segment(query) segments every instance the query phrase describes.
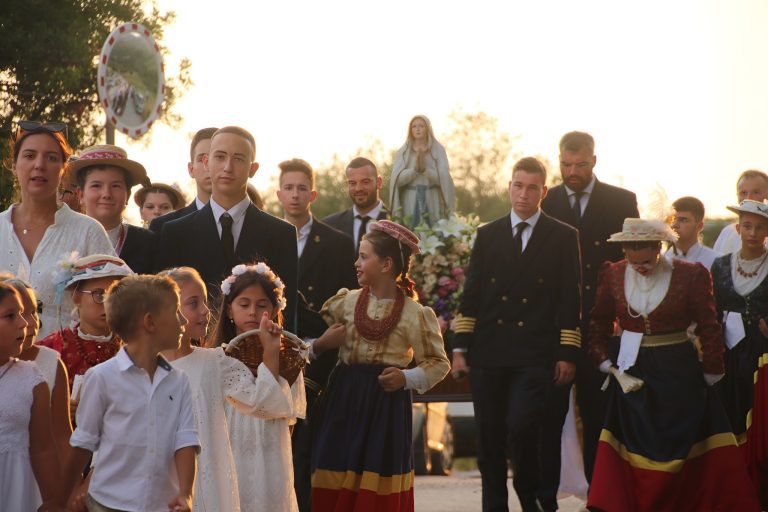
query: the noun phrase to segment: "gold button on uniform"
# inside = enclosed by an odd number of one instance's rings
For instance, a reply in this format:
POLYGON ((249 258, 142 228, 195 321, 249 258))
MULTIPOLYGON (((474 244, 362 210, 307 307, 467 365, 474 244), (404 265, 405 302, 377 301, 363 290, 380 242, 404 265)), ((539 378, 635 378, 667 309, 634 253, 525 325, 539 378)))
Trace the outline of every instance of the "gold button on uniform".
POLYGON ((308 291, 313 291, 313 289, 314 289, 312 285, 310 285, 307 287, 308 291))
POLYGON ((503 301, 507 301, 508 299, 508 297, 506 296, 502 296, 501 299, 503 301))
POLYGON ((520 327, 523 327, 524 326, 524 322, 523 321, 519 321, 517 325, 520 327))
POLYGON ((591 286, 590 285, 586 285, 585 288, 586 290, 590 290, 591 288, 591 286))
POLYGON ((599 241, 595 241, 594 245, 596 246, 600 246, 600 242, 599 241))
POLYGON ((502 325, 503 324, 503 320, 502 319, 498 319, 497 322, 498 325, 502 325))
POLYGON ((522 301, 523 305, 524 304, 528 303, 528 299, 527 298, 523 298, 522 301))
POLYGON ((584 266, 588 269, 592 268, 591 267, 591 264, 588 263, 584 266))
POLYGON ((490 280, 491 283, 495 283, 496 281, 495 277, 492 277, 490 280))

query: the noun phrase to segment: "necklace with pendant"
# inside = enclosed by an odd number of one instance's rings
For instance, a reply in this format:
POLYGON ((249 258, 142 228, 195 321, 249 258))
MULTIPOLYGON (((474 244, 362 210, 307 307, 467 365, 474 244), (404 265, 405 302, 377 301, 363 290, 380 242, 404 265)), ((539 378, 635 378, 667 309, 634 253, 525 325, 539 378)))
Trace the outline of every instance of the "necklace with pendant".
MULTIPOLYGON (((760 262, 757 266, 754 271, 748 272, 741 266, 742 259, 741 254, 741 250, 737 254, 736 269, 738 273, 742 276, 746 278, 751 278, 757 276, 759 273, 768 256, 768 252, 764 252, 762 258, 760 262)), ((748 261, 754 261, 753 259, 748 261)))

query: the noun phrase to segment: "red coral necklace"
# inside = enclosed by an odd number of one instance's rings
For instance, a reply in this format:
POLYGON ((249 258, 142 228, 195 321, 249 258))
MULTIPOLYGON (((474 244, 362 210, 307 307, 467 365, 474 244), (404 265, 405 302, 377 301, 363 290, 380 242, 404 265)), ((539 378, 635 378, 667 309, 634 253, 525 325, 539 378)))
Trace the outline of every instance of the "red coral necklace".
POLYGON ((380 320, 375 320, 370 318, 367 313, 370 297, 369 287, 364 285, 356 302, 355 309, 354 323, 357 330, 360 335, 367 340, 378 341, 386 337, 396 326, 400 319, 404 305, 405 299, 404 295, 399 289, 396 296, 395 302, 389 315, 380 320))

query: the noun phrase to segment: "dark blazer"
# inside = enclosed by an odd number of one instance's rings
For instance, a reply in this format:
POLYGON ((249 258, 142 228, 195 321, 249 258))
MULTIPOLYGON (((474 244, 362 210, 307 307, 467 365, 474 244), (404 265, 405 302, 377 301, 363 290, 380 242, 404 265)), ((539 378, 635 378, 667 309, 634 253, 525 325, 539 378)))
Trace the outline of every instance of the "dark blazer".
MULTIPOLYGON (((349 208, 349 209, 333 214, 323 219, 325 223, 339 231, 350 236, 354 242, 356 235, 354 231, 354 212, 353 208, 349 208)), ((384 204, 376 220, 388 219, 391 214, 384 204)))
POLYGON ((559 360, 574 361, 582 343, 578 332, 580 308, 580 273, 578 233, 574 228, 553 218, 542 212, 525 249, 519 259, 514 257, 512 224, 509 214, 479 228, 473 248, 456 325, 455 347, 467 349, 468 362, 472 366, 491 368, 550 365, 559 360))
MULTIPOLYGON (((198 270, 207 286, 209 297, 215 306, 220 293, 220 283, 230 274, 232 265, 226 261, 210 203, 199 211, 166 223, 161 231, 156 270, 180 266, 190 266, 198 270)), ((277 273, 285 285, 285 297, 288 305, 284 311, 284 324, 288 330, 295 332, 296 293, 298 280, 298 265, 296 231, 293 225, 260 210, 251 203, 247 208, 243 225, 236 247, 234 264, 264 261, 277 273)))
POLYGON ((340 288, 354 289, 358 287, 353 256, 354 249, 352 239, 347 235, 329 226, 315 217, 302 254, 299 260, 299 289, 306 299, 310 308, 319 311, 325 301, 337 293, 340 288))
POLYGON ((148 274, 154 272, 154 262, 157 252, 157 236, 152 232, 143 228, 131 225, 127 225, 126 236, 124 244, 119 257, 135 272, 139 274, 148 274))
POLYGON ((162 232, 162 226, 166 223, 177 219, 197 211, 196 200, 193 200, 191 203, 184 207, 166 214, 162 216, 154 218, 150 223, 149 230, 158 234, 162 232))
POLYGON ((605 261, 615 262, 623 259, 621 244, 606 242, 610 235, 622 231, 623 219, 639 217, 637 202, 635 194, 627 190, 597 181, 578 227, 568 198, 566 188, 561 184, 550 189, 541 204, 542 210, 556 219, 578 228, 581 251, 582 275, 582 320, 581 324, 585 351, 589 322, 589 314, 594 304, 598 272, 605 261))

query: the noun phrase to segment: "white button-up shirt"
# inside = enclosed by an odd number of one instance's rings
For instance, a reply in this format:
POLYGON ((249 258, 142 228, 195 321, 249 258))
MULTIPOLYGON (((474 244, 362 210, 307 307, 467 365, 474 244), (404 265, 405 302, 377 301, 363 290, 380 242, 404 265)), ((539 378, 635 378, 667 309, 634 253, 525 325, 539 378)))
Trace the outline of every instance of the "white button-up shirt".
POLYGON ((297 245, 299 259, 301 257, 311 230, 313 222, 313 217, 314 216, 310 215, 308 222, 304 224, 301 228, 297 230, 297 245))
POLYGON ((357 218, 358 215, 371 217, 366 226, 366 233, 370 232, 372 222, 377 220, 384 205, 380 200, 379 203, 372 210, 365 214, 361 214, 358 210, 356 205, 353 206, 353 239, 356 248, 359 242, 358 237, 361 224, 363 219, 357 218))
POLYGON ((666 251, 665 256, 669 262, 675 259, 677 259, 694 263, 702 263, 709 271, 715 259, 721 255, 721 254, 708 247, 704 246, 697 242, 691 246, 685 254, 678 250, 677 252, 671 247, 666 251))
POLYGON ((136 366, 123 347, 115 357, 90 369, 85 375, 81 399, 77 412, 77 427, 70 439, 71 446, 99 452, 88 491, 95 500, 106 507, 128 511, 167 512, 169 501, 178 494, 179 488, 174 456, 179 449, 191 446, 200 447, 193 413, 190 387, 187 376, 179 370, 174 370, 162 357, 158 356, 158 366, 152 381, 145 370, 136 366))
MULTIPOLYGON (((580 210, 583 216, 594 188, 596 181, 594 174, 589 184, 581 191, 582 194, 580 198, 580 210)), ((568 195, 569 204, 572 210, 576 199, 576 192, 571 189, 567 186, 565 186, 566 191, 568 195)))
POLYGON ((247 208, 251 203, 250 199, 246 197, 228 210, 226 210, 211 198, 210 202, 220 239, 222 232, 222 227, 220 221, 220 216, 227 212, 233 219, 232 228, 232 233, 235 245, 232 250, 236 249, 240 234, 241 233, 247 208))
POLYGON ((534 228, 541 214, 541 209, 537 209, 536 213, 526 219, 522 219, 511 209, 510 215, 513 231, 513 237, 517 232, 518 224, 524 221, 529 225, 523 233, 521 241, 522 243, 522 252, 524 252, 531 237, 534 228))

